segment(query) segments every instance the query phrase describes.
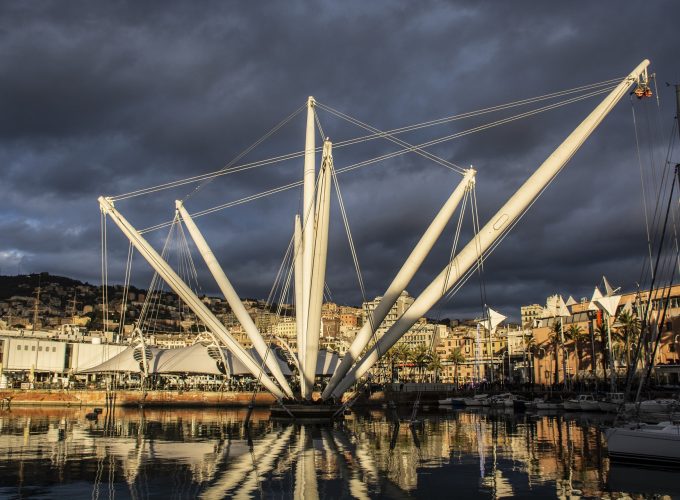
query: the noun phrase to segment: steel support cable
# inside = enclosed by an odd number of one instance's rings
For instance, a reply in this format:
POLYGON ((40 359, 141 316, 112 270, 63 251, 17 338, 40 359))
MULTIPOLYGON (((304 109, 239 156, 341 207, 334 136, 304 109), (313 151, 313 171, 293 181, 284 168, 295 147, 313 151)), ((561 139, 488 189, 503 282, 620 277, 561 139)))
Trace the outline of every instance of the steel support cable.
POLYGON ((479 237, 479 233, 481 229, 479 218, 475 187, 473 185, 472 194, 472 201, 471 205, 473 228, 475 236, 475 244, 477 252, 477 264, 476 268, 479 276, 480 295, 483 311, 482 320, 485 324, 488 320, 487 346, 490 358, 490 379, 492 383, 494 382, 493 355, 493 344, 490 312, 487 298, 485 278, 484 268, 482 256, 481 243, 479 237))
MULTIPOLYGON (((641 326, 641 340, 635 354, 632 366, 637 366, 643 345, 651 340, 651 332, 649 326, 646 333, 644 331, 651 321, 649 321, 653 302, 654 285, 658 275, 657 270, 661 258, 663 246, 663 242, 667 228, 667 224, 672 205, 674 189, 676 181, 680 184, 677 166, 670 191, 667 207, 661 232, 660 244, 658 248, 652 282, 651 281, 649 298, 646 304, 641 326)), ((632 372, 629 374, 626 386, 626 394, 629 394, 632 387, 632 372)), ((641 378, 638 388, 636 399, 638 399, 644 380, 641 378)), ((649 366, 653 366, 654 357, 656 350, 655 348, 649 360, 649 366)), ((672 287, 672 281, 675 275, 675 264, 669 285, 669 294, 672 287)), ((657 333, 659 338, 662 334, 660 327, 657 333)))
MULTIPOLYGON (((344 227, 347 235, 350 251, 357 276, 363 303, 367 302, 367 299, 365 285, 355 245, 353 239, 349 222, 336 173, 335 167, 331 163, 331 172, 338 202, 340 209, 344 227)), ((375 337, 376 333, 376 325, 373 325, 372 314, 368 314, 368 320, 370 324, 372 333, 372 339, 375 344, 376 341, 375 337)), ((379 357, 381 355, 378 348, 379 357)))
MULTIPOLYGON (((402 127, 378 133, 337 142, 334 146, 336 149, 358 143, 381 138, 386 134, 395 134, 408 132, 419 129, 499 111, 567 95, 586 90, 590 90, 617 82, 618 78, 604 81, 540 96, 521 100, 478 110, 402 127)), ((305 154, 304 150, 238 166, 228 166, 219 170, 157 185, 110 197, 113 201, 127 199, 206 180, 221 176, 283 161, 301 157, 305 154)), ((305 108, 306 104, 293 113, 295 115, 305 108)), ((322 148, 318 147, 314 152, 320 152, 322 148)))
POLYGON ((105 306, 106 300, 106 296, 105 292, 106 288, 106 280, 105 265, 107 257, 105 238, 106 214, 102 211, 100 214, 100 236, 101 258, 101 262, 102 302, 102 330, 105 331, 106 317, 105 306))
MULTIPOLYGON (((344 202, 337 177, 335 168, 331 164, 331 172, 334 185, 343 223, 347 236, 351 254, 357 277, 363 302, 367 301, 365 285, 354 243, 344 202)), ((369 322, 371 320, 369 314, 369 322)), ((372 329, 375 325, 371 325, 372 329)))
MULTIPOLYGON (((508 224, 503 232, 494 242, 482 255, 480 262, 483 263, 496 249, 504 240, 511 231, 523 218, 526 214, 548 188, 573 157, 585 140, 585 138, 582 138, 578 147, 574 151, 564 162, 562 166, 546 184, 529 204, 512 222, 508 224)), ((453 285, 444 298, 449 301, 462 287, 476 270, 476 266, 469 268, 455 284, 447 283, 446 287, 453 285)), ((586 135, 587 138, 592 132, 593 128, 591 128, 586 135)), ((448 267, 452 267, 453 262, 449 262, 448 267)))
MULTIPOLYGON (((668 188, 667 183, 669 172, 669 168, 664 168, 661 183, 658 187, 654 187, 649 196, 656 199, 654 210, 651 220, 651 230, 648 229, 649 234, 648 239, 650 271, 650 279, 653 279, 653 274, 652 253, 656 243, 656 234, 658 234, 659 226, 661 222, 661 200, 665 199, 665 192, 668 188)), ((669 166, 672 153, 675 141, 675 133, 678 122, 674 120, 666 156, 665 167, 669 166)), ((643 261, 643 266, 641 272, 639 282, 643 284, 646 280, 646 267, 643 261)), ((641 182, 644 182, 644 176, 642 164, 640 159, 641 182)), ((634 126, 637 134, 637 125, 634 126)), ((644 186, 643 188, 643 196, 645 195, 644 186)), ((650 170, 654 167, 650 165, 650 170)), ((638 153, 640 158, 642 156, 638 153)))
POLYGON ((294 252, 294 235, 290 241, 288 245, 282 261, 280 265, 269 293, 266 302, 266 306, 273 304, 276 293, 276 291, 279 287, 278 283, 279 283, 283 275, 284 271, 288 267, 287 263, 290 258, 291 252, 294 252))
MULTIPOLYGON (((222 170, 228 169, 232 167, 240 160, 277 132, 301 112, 307 106, 301 105, 300 107, 279 123, 229 162, 222 170)), ((197 192, 214 180, 215 176, 207 179, 198 186, 182 200, 183 202, 187 200, 197 192)))
MULTIPOLYGON (((644 174, 640 149, 639 139, 635 109, 633 100, 630 98, 635 139, 636 149, 640 173, 643 207, 643 212, 645 220, 645 224, 649 257, 650 272, 651 272, 652 260, 652 246, 650 229, 649 224, 649 218, 646 193, 645 190, 644 174)), ((644 273, 644 262, 642 273, 644 273)), ((642 275, 640 280, 642 283, 642 275)))
MULTIPOLYGON (((361 128, 378 133, 383 137, 388 140, 403 147, 411 148, 413 145, 388 133, 381 131, 378 129, 330 107, 322 104, 317 104, 317 106, 324 110, 361 128)), ((464 174, 466 170, 452 162, 451 162, 429 152, 416 148, 414 152, 434 162, 459 173, 464 174)))
MULTIPOLYGON (((295 111, 245 150, 238 155, 224 167, 218 170, 194 176, 136 190, 126 193, 110 197, 114 201, 127 199, 189 184, 204 181, 208 181, 195 189, 195 190, 185 197, 185 200, 192 196, 205 185, 213 179, 220 176, 240 171, 240 167, 252 165, 248 164, 240 166, 234 166, 235 163, 246 155, 286 124, 306 107, 306 104, 301 106, 295 111)), ((302 155, 302 153, 293 153, 278 157, 274 157, 264 161, 269 163, 293 158, 302 155)))
MULTIPOLYGON (((141 329, 151 306, 153 294, 161 278, 157 272, 154 272, 145 299, 145 301, 140 312, 139 323, 139 328, 141 329)), ((166 237, 161 253, 161 258, 165 260, 168 252, 168 246, 171 242, 171 238, 174 231, 174 225, 177 218, 175 217, 166 237)))
MULTIPOLYGON (((341 174, 411 152, 415 150, 456 139, 470 134, 475 133, 554 109, 607 92, 610 88, 564 101, 492 122, 420 144, 349 165, 335 170, 337 174, 341 174)), ((300 180, 235 200, 191 214, 195 218, 211 214, 229 208, 301 186, 304 182, 300 180)), ((140 231, 140 235, 170 226, 171 222, 164 222, 153 226, 150 226, 140 231)))
POLYGON ((551 99, 587 90, 593 90, 599 87, 606 86, 613 89, 613 84, 620 82, 619 78, 557 92, 536 97, 525 99, 468 112, 441 118, 429 121, 393 129, 383 132, 346 140, 338 142, 338 147, 342 147, 378 138, 382 138, 384 134, 399 134, 460 120, 479 116, 485 114, 508 109, 551 99))
MULTIPOLYGON (((202 294, 203 290, 200 284, 196 267, 191 252, 189 243, 183 226, 180 221, 178 224, 178 231, 180 236, 181 250, 184 257, 184 263, 186 271, 187 279, 185 280, 187 284, 191 284, 192 280, 194 288, 193 290, 196 295, 202 294)), ((203 324, 193 311, 191 311, 191 317, 193 317, 197 325, 197 331, 202 325, 204 329, 207 329, 207 325, 203 324)))
POLYGON ((124 332, 124 327, 126 315, 129 290, 131 275, 131 269, 132 259, 134 248, 131 242, 129 242, 128 254, 126 263, 124 280, 123 297, 121 305, 120 319, 119 326, 119 341, 122 336, 124 332))

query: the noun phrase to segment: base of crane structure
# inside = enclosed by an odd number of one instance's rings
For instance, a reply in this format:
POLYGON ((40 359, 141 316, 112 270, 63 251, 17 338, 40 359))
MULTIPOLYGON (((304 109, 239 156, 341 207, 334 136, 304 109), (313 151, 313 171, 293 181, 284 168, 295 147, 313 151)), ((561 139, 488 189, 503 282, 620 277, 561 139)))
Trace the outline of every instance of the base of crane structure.
POLYGON ((278 421, 292 421, 310 423, 325 423, 344 418, 344 413, 342 405, 334 404, 328 404, 309 402, 311 403, 293 403, 282 406, 278 403, 273 404, 270 408, 270 419, 278 421))

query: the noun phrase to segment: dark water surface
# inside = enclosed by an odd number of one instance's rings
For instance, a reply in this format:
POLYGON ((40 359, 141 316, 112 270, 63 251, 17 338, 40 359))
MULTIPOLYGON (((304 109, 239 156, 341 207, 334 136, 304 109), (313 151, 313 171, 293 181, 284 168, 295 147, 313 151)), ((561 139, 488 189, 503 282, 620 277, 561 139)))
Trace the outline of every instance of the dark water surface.
POLYGON ((7 409, 0 412, 0 498, 64 498, 68 499, 157 498, 168 499, 201 498, 498 498, 507 497, 530 498, 680 498, 680 472, 610 465, 601 428, 611 423, 611 418, 595 415, 561 414, 517 415, 502 412, 436 411, 421 413, 422 425, 414 427, 392 424, 381 410, 349 415, 344 423, 331 426, 287 425, 270 422, 266 411, 255 412, 248 433, 242 426, 245 410, 192 410, 118 409, 111 415, 102 414, 96 423, 85 420, 86 409, 7 409))

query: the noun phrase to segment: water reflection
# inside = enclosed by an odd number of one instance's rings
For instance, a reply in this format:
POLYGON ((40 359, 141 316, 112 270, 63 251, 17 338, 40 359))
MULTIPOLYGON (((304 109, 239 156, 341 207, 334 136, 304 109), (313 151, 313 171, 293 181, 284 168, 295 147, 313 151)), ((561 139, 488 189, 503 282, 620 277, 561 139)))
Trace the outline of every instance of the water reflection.
POLYGON ((611 422, 606 416, 569 414, 515 415, 511 413, 467 412, 426 412, 414 426, 389 419, 383 411, 372 411, 348 416, 345 422, 331 427, 307 425, 286 425, 269 422, 267 411, 254 411, 249 426, 244 426, 245 410, 120 410, 102 414, 97 421, 85 420, 86 409, 16 409, 0 412, 0 496, 12 498, 66 496, 100 498, 299 498, 303 499, 334 498, 504 497, 594 497, 622 493, 678 494, 678 473, 655 470, 641 471, 630 467, 610 466, 599 428, 611 422))

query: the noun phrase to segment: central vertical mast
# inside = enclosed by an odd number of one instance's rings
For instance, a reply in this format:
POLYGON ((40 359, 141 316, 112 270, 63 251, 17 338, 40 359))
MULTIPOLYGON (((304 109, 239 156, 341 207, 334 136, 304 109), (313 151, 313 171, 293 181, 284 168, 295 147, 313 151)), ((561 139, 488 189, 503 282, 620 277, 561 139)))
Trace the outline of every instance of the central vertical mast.
MULTIPOLYGON (((307 347, 306 339, 311 291, 311 283, 313 267, 315 196, 315 146, 314 113, 315 99, 310 95, 307 105, 307 114, 305 148, 303 178, 303 201, 302 226, 303 233, 302 252, 302 309, 295 314, 302 313, 302 332, 299 337, 302 342, 298 347, 298 358, 304 372, 307 347)), ((301 389, 303 394, 307 392, 304 373, 300 374, 301 389)))

